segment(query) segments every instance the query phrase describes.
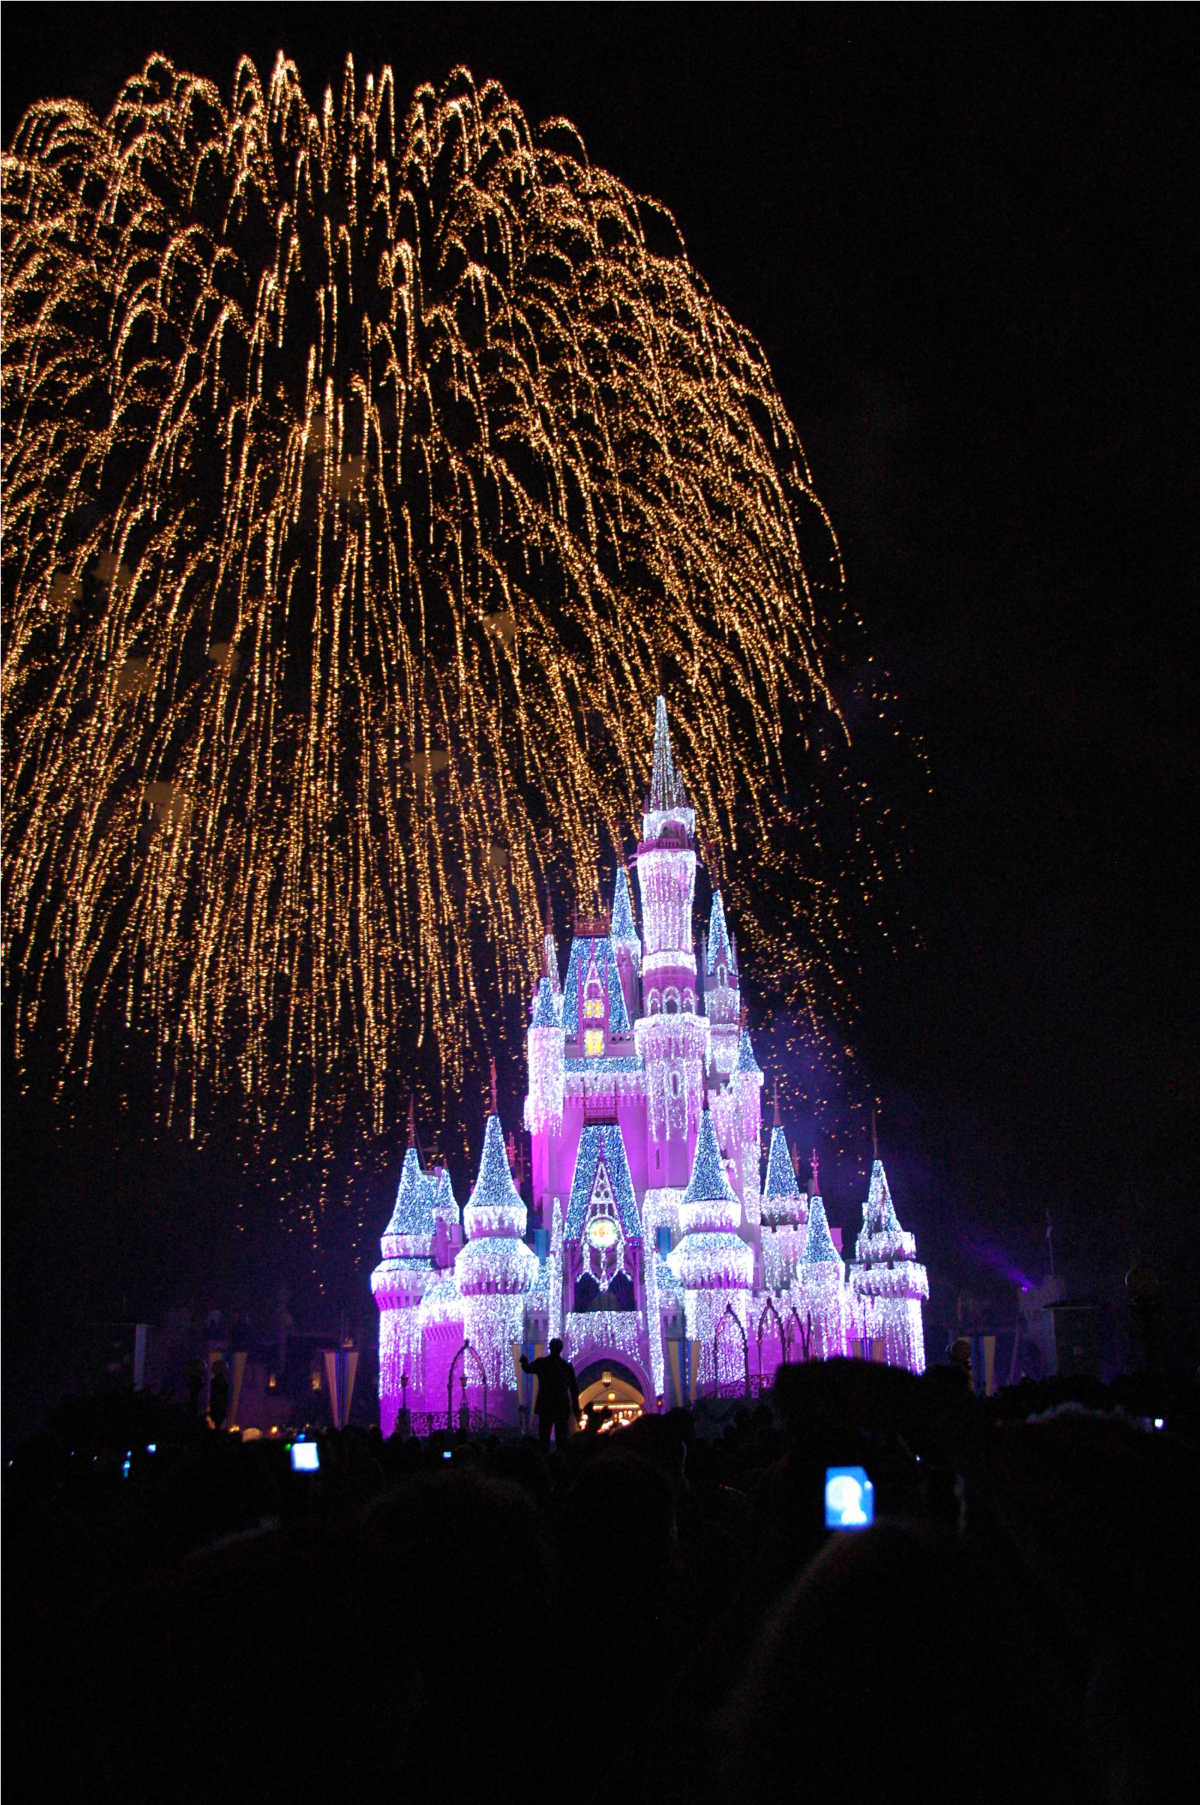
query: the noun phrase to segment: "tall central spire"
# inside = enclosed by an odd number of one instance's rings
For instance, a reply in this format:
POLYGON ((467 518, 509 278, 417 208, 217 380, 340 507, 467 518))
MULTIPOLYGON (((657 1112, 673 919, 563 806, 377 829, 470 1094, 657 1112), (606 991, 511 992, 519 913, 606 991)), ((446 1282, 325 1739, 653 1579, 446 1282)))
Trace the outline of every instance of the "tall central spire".
POLYGON ((674 766, 665 699, 660 693, 656 701, 653 761, 650 802, 651 811, 661 812, 682 805, 685 801, 682 785, 674 766))

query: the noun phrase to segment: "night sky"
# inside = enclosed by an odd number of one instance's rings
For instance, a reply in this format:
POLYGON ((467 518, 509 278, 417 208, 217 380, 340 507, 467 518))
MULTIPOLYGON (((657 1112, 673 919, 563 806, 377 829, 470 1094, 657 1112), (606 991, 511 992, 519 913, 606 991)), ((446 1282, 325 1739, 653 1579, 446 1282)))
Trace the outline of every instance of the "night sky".
MULTIPOLYGON (((280 45, 295 59, 312 103, 352 49, 360 72, 391 62, 400 95, 460 63, 503 83, 532 121, 563 113, 578 126, 593 160, 670 207, 711 290, 763 343, 843 545, 850 597, 897 692, 906 741, 861 747, 881 786, 912 814, 896 913, 916 931, 863 947, 858 1057, 883 1103, 880 1136, 900 1214, 932 1268, 931 1325, 949 1324, 957 1290, 1011 1299, 1007 1276, 1044 1272, 1046 1209, 1070 1291, 1100 1296, 1116 1328, 1123 1272, 1138 1254, 1165 1279, 1176 1360, 1196 1367, 1199 1269, 1191 1227, 1196 1184, 1194 537, 1197 485, 1195 24, 1187 9, 794 9, 782 7, 87 7, 7 5, 2 103, 6 144, 30 100, 71 93, 106 112, 122 80, 156 48, 228 89, 242 49, 267 73, 280 45), (925 744, 934 792, 916 808, 912 740, 925 744)), ((51 1328, 60 1315, 152 1314, 207 1280, 225 1204, 182 1144, 151 1170, 121 1164, 14 1084, 6 1036, 4 1131, 8 1404, 20 1416, 53 1365, 51 1328)), ((829 1210, 851 1232, 862 1190, 848 1182, 829 1210)), ((365 1265, 331 1280, 331 1296, 365 1296, 365 1265)))

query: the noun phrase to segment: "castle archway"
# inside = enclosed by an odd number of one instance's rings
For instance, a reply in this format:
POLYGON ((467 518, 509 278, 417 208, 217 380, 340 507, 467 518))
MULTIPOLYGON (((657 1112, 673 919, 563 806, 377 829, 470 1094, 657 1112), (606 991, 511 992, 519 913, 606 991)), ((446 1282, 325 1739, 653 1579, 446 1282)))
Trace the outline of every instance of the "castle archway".
POLYGON ((626 1356, 610 1356, 603 1353, 588 1352, 575 1365, 580 1397, 580 1409, 586 1432, 607 1433, 634 1420, 644 1412, 649 1391, 645 1377, 626 1356))

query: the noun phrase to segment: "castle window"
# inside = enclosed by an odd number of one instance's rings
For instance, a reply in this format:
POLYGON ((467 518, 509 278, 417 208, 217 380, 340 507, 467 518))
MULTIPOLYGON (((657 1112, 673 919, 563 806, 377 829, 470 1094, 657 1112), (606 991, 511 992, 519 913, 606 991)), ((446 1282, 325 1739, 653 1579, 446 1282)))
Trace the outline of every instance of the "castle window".
POLYGON ((726 968, 723 964, 718 966, 717 975, 718 988, 724 990, 727 986, 727 973, 726 968))
POLYGON ((660 994, 656 989, 652 989, 649 993, 647 1001, 647 1014, 651 1015, 659 1012, 660 1006, 660 994))
POLYGON ((695 992, 689 989, 684 993, 683 1000, 683 1010, 687 1013, 695 1013, 696 1003, 695 992))
POLYGON ((585 1055, 590 1056, 603 1054, 604 1044, 604 1037, 603 1030, 590 1028, 585 1031, 585 1055))
POLYGON ((673 987, 664 991, 663 1006, 665 1013, 678 1013, 680 1006, 679 990, 673 987))
POLYGON ((601 998, 592 996, 587 996, 584 1003, 584 1018, 597 1019, 603 1018, 603 1002, 601 998))
POLYGON ((681 1084, 680 1075, 677 1070, 672 1070, 669 1076, 669 1084, 670 1094, 673 1099, 677 1099, 681 1091, 681 1084))

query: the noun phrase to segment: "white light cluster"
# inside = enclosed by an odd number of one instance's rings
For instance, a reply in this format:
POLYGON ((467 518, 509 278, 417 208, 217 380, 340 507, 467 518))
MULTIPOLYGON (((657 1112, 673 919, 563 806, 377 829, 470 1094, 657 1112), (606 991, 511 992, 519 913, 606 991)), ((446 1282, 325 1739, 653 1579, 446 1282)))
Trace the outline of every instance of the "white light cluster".
POLYGON ((705 1018, 682 1014, 642 1016, 635 1025, 635 1044, 645 1069, 645 1084, 653 1139, 685 1138, 700 1115, 702 1073, 708 1057, 708 1024, 705 1018))
POLYGON ((880 1299, 879 1310, 885 1361, 890 1365, 901 1366, 916 1374, 925 1372, 925 1351, 922 1314, 919 1301, 914 1300, 880 1299))
POLYGON ((464 1214, 464 1223, 468 1237, 472 1240, 490 1237, 521 1237, 525 1230, 527 1215, 526 1206, 519 1199, 516 1204, 508 1202, 490 1203, 468 1207, 464 1214))
POLYGON ((766 1291, 775 1294, 789 1290, 794 1282, 803 1251, 806 1229, 800 1226, 787 1225, 779 1228, 765 1228, 762 1234, 761 1245, 763 1278, 766 1291))
POLYGON ((758 1135, 756 1131, 752 1136, 747 1136, 742 1149, 741 1192, 746 1223, 757 1229, 761 1220, 759 1187, 760 1147, 758 1135))
MULTIPOLYGON (((490 1396, 507 1391, 516 1392, 517 1384, 511 1353, 513 1342, 520 1343, 523 1338, 525 1299, 521 1294, 504 1295, 471 1295, 466 1300, 464 1330, 472 1348, 483 1364, 490 1396)), ((466 1360, 469 1398, 477 1385, 477 1374, 468 1354, 466 1360)))
POLYGON ((563 1336, 565 1357, 572 1362, 579 1352, 600 1343, 617 1358, 622 1354, 635 1363, 641 1364, 644 1357, 641 1315, 636 1311, 597 1311, 571 1312, 566 1315, 563 1336))
POLYGON ((419 1321, 422 1328, 441 1326, 450 1323, 462 1323, 464 1308, 464 1301, 452 1276, 447 1273, 438 1276, 425 1292, 419 1308, 419 1321))
POLYGON ((698 1232, 685 1235, 668 1257, 668 1264, 688 1292, 698 1288, 731 1288, 747 1291, 753 1282, 753 1251, 737 1234, 720 1232, 698 1232))
POLYGON ((873 1234, 860 1231, 855 1244, 855 1257, 858 1262, 883 1263, 895 1260, 913 1260, 916 1256, 916 1236, 898 1228, 894 1230, 873 1234))
POLYGON ((532 1133, 539 1134, 561 1123, 564 1099, 564 1044, 562 1030, 555 1026, 545 1027, 533 1026, 527 1035, 529 1088, 525 1103, 524 1119, 526 1128, 532 1133))
POLYGON ((929 1288, 927 1271, 923 1264, 910 1260, 904 1260, 891 1267, 884 1265, 874 1265, 867 1269, 855 1266, 851 1268, 850 1283, 855 1293, 863 1297, 876 1297, 880 1299, 909 1299, 928 1300, 929 1288))
POLYGON ((663 1397, 665 1370, 662 1331, 659 1272, 661 1258, 654 1248, 651 1234, 648 1254, 644 1262, 646 1297, 646 1333, 652 1382, 656 1397, 663 1397))
MULTIPOLYGON (((689 1291, 686 1296, 686 1323, 688 1339, 699 1346, 693 1348, 693 1359, 697 1361, 697 1390, 711 1390, 717 1377, 714 1365, 714 1339, 730 1303, 743 1333, 746 1328, 746 1299, 744 1293, 713 1290, 709 1291, 689 1291)), ((720 1357, 721 1363, 720 1380, 725 1387, 745 1384, 745 1354, 741 1337, 730 1323, 721 1333, 720 1357)))
POLYGON ((657 1187, 646 1190, 643 1198, 642 1209, 643 1235, 646 1241, 653 1242, 658 1227, 669 1227, 674 1235, 679 1231, 679 1206, 683 1193, 682 1187, 657 1187))
MULTIPOLYGON (((666 950, 647 955, 643 962, 642 976, 644 982, 648 982, 656 973, 664 971, 673 972, 685 971, 694 976, 696 967, 695 955, 681 949, 675 950, 666 950)), ((693 1011, 681 1011, 685 1018, 690 1016, 693 1011)))
POLYGON ((407 1377, 410 1407, 421 1387, 422 1375, 422 1343, 414 1311, 383 1310, 380 1315, 379 1336, 379 1368, 382 1430, 385 1436, 390 1434, 404 1396, 403 1380, 407 1377))
POLYGON ((741 1206, 735 1195, 731 1200, 717 1199, 703 1199, 693 1202, 679 1205, 679 1227, 683 1234, 701 1231, 737 1230, 741 1221, 741 1206))
POLYGON ((800 1320, 812 1319, 810 1358, 821 1360, 844 1356, 847 1351, 847 1302, 842 1262, 838 1258, 835 1262, 802 1265, 799 1279, 792 1297, 800 1320))
POLYGON ((420 1259, 389 1259, 380 1262, 370 1275, 372 1293, 380 1310, 402 1308, 421 1299, 432 1272, 432 1268, 428 1258, 420 1259))
POLYGON ((511 1236, 479 1238, 469 1241, 456 1255, 454 1272, 457 1286, 464 1297, 500 1293, 523 1293, 531 1289, 537 1276, 538 1262, 531 1249, 522 1241, 511 1236))

